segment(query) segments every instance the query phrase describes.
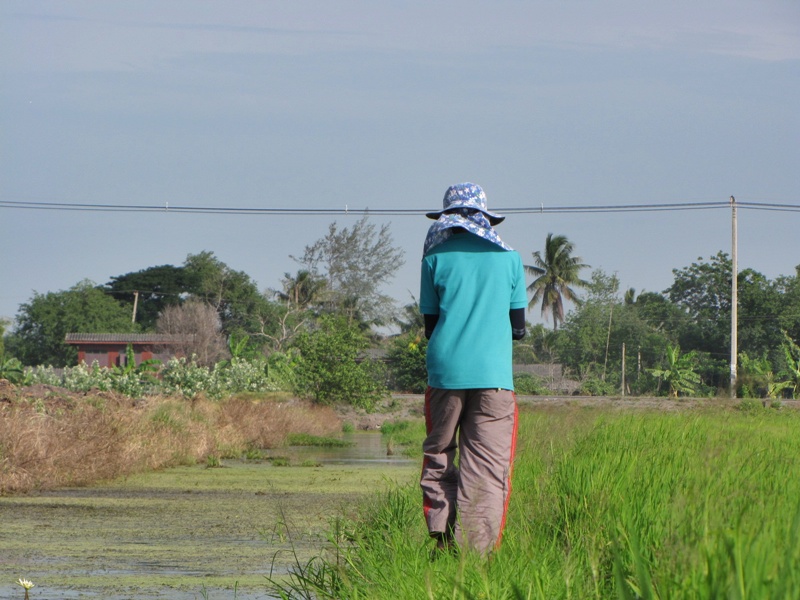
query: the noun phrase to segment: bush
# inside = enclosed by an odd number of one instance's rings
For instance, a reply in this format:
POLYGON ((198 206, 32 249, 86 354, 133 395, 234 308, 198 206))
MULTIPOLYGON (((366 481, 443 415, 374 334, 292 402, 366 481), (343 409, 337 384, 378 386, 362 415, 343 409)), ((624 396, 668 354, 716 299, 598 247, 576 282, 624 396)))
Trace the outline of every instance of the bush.
POLYGON ((551 392, 547 389, 542 379, 532 374, 526 373, 516 373, 514 376, 514 386, 516 394, 533 395, 543 395, 551 392))
POLYGON ((617 388, 607 381, 593 377, 582 382, 578 392, 583 395, 598 396, 607 396, 617 394, 617 388))
POLYGON ((295 392, 302 397, 324 404, 342 402, 370 410, 386 393, 385 386, 373 375, 379 370, 370 359, 358 360, 362 353, 369 346, 366 337, 355 325, 350 325, 343 317, 325 316, 320 319, 318 329, 312 332, 305 332, 298 336, 296 343, 300 356, 295 373, 295 392))
POLYGON ((427 387, 427 371, 426 362, 427 338, 416 336, 402 336, 394 339, 388 353, 390 377, 390 384, 393 390, 402 392, 415 393, 423 393, 427 387))
POLYGON ((296 373, 300 363, 300 357, 299 353, 295 348, 287 352, 274 352, 268 356, 268 367, 269 379, 272 385, 281 391, 293 391, 296 387, 296 373))
POLYGON ((232 394, 247 392, 279 391, 279 387, 270 381, 267 362, 262 358, 256 358, 252 360, 247 360, 239 358, 233 358, 230 362, 216 363, 212 374, 218 381, 218 387, 227 393, 232 394))

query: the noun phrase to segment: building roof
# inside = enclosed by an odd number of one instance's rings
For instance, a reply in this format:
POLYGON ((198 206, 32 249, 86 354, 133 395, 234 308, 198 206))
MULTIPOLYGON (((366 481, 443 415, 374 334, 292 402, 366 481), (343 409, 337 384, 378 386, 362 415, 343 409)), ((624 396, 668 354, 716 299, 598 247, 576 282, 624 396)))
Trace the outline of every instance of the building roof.
POLYGON ((162 345, 183 343, 192 339, 193 335, 181 335, 165 334, 143 333, 134 334, 116 333, 67 333, 65 339, 66 344, 155 344, 162 345))

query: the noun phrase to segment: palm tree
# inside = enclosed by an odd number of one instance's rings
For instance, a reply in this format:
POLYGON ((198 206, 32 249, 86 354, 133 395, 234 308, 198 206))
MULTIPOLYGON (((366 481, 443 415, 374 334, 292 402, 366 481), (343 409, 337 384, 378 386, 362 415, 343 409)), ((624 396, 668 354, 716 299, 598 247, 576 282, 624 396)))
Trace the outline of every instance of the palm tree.
POLYGON ((305 309, 317 302, 320 298, 327 285, 325 280, 307 270, 299 270, 294 278, 290 273, 285 273, 282 283, 284 288, 284 292, 278 292, 275 294, 289 305, 299 309, 305 309))
POLYGON ((580 270, 589 266, 582 263, 580 257, 571 256, 575 246, 565 236, 548 233, 546 240, 544 258, 539 251, 533 252, 534 265, 524 265, 525 272, 536 277, 527 289, 532 295, 528 305, 529 309, 541 301, 541 312, 544 317, 548 312, 552 312, 554 332, 558 327, 558 323, 564 321, 564 300, 571 301, 579 306, 581 302, 573 288, 590 286, 589 282, 579 278, 580 270))

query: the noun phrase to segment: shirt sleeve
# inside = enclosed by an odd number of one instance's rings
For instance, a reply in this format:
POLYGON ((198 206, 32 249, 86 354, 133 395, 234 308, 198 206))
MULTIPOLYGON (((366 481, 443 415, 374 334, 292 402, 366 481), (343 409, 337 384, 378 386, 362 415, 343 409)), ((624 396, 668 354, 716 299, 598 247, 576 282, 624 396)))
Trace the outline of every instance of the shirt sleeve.
POLYGON ((526 308, 528 303, 524 270, 521 259, 518 253, 515 252, 515 260, 514 269, 515 273, 514 278, 514 282, 512 285, 512 289, 510 309, 521 308, 526 308))
POLYGON ((420 291, 419 304, 421 313, 429 315, 439 314, 439 298, 433 280, 433 270, 429 260, 425 259, 422 261, 421 274, 420 291))

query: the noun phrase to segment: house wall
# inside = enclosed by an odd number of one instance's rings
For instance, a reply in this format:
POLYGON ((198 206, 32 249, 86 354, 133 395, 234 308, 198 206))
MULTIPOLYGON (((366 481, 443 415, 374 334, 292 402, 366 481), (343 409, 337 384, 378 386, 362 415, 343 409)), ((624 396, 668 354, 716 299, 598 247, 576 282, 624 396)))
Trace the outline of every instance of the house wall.
MULTIPOLYGON (((90 366, 96 361, 100 367, 112 368, 116 366, 124 366, 126 360, 127 344, 78 344, 78 363, 83 362, 90 366)), ((165 363, 173 357, 173 353, 168 351, 157 352, 152 346, 132 343, 135 360, 137 367, 143 360, 156 359, 165 363)))

